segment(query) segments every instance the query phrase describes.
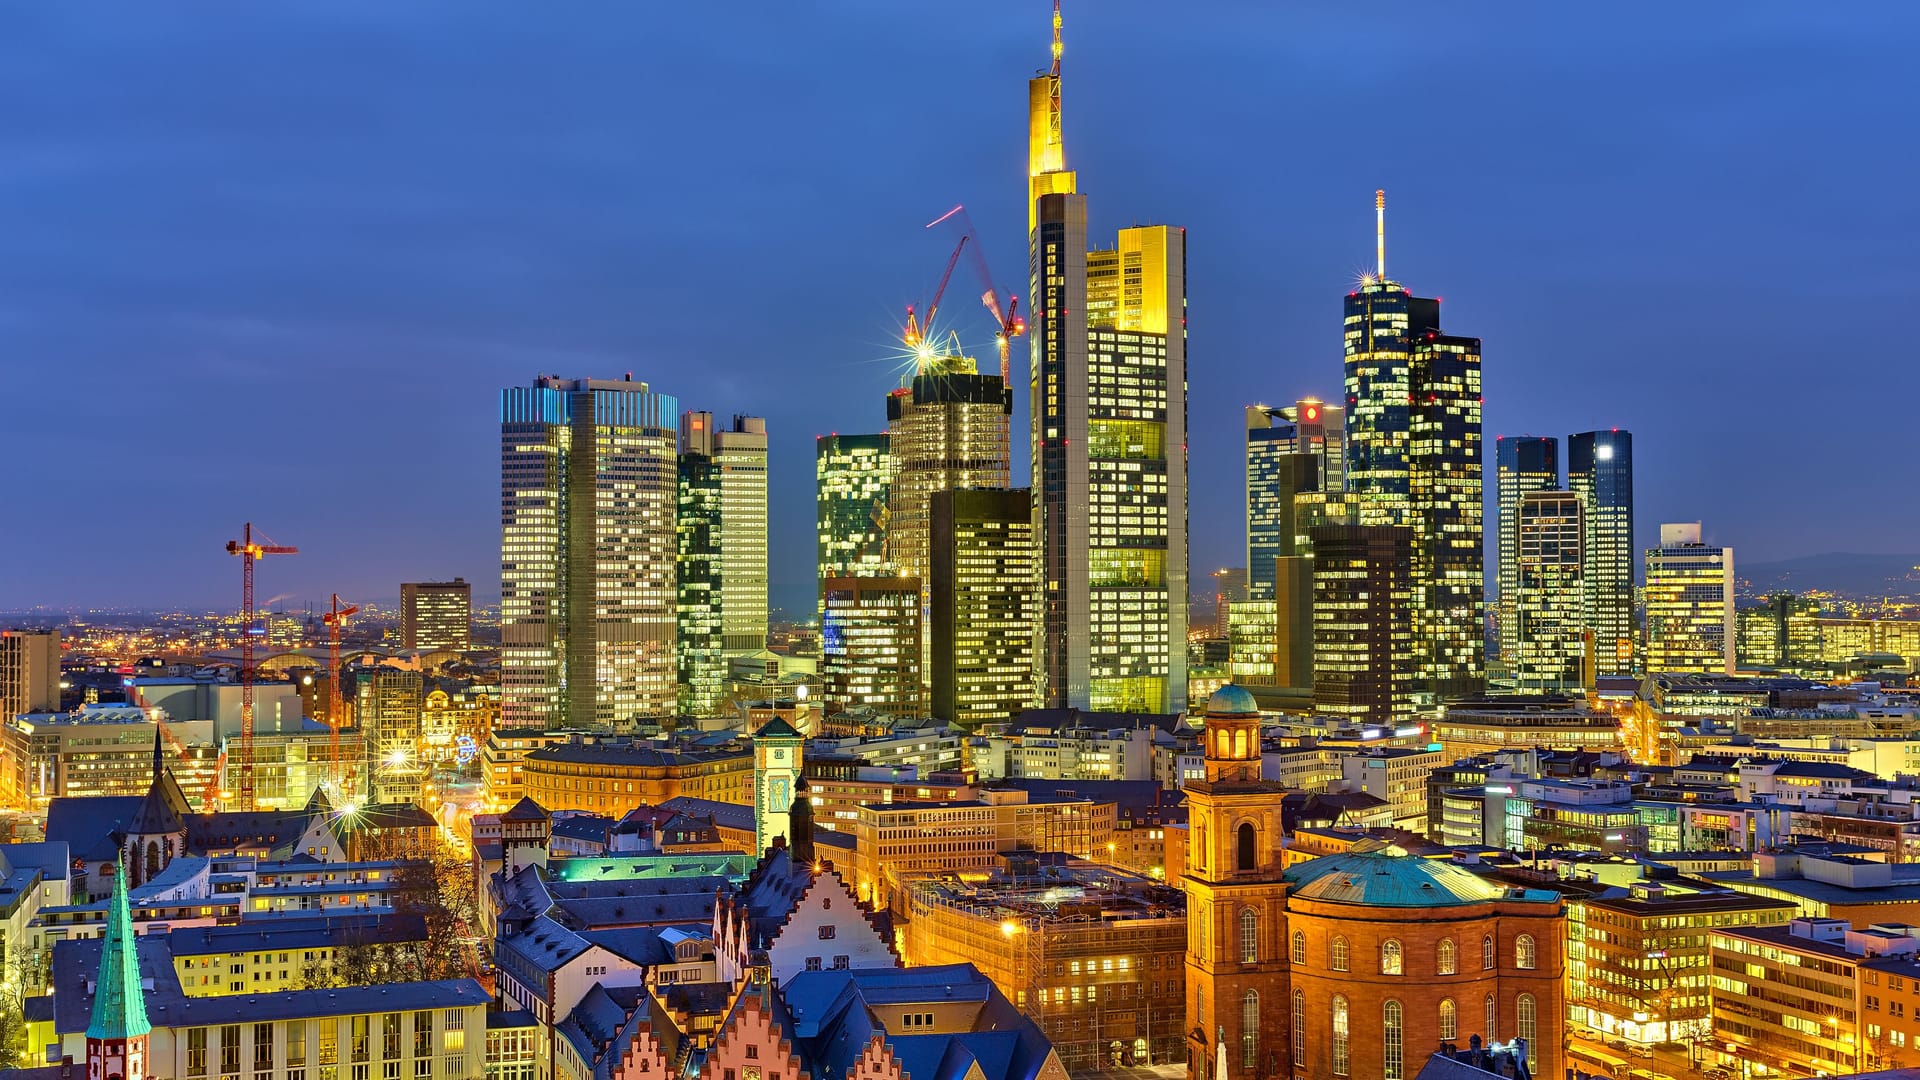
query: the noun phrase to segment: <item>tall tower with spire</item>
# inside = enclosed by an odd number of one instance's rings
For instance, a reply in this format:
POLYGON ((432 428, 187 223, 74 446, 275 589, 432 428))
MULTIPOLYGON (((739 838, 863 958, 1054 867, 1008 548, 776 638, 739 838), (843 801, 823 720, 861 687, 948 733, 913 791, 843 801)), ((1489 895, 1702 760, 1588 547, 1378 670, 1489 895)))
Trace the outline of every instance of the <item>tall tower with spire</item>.
POLYGON ((117 866, 89 1023, 85 1031, 87 1080, 144 1080, 148 1075, 148 1038, 151 1027, 145 1008, 127 891, 127 877, 124 864, 117 866))
POLYGON ((1485 684, 1480 340, 1442 333, 1439 300, 1416 297, 1385 274, 1384 191, 1376 191, 1376 266, 1346 298, 1343 329, 1349 490, 1356 494, 1359 524, 1411 528, 1410 616, 1414 635, 1414 707, 1479 692, 1485 684))
POLYGON ((1123 228, 1110 250, 1088 251, 1087 203, 1066 163, 1060 121, 1060 17, 1056 3, 1051 67, 1029 83, 1030 148, 1031 474, 1041 597, 1036 661, 1038 697, 1044 707, 1182 713, 1186 700, 1186 344, 1185 230, 1170 225, 1123 228))

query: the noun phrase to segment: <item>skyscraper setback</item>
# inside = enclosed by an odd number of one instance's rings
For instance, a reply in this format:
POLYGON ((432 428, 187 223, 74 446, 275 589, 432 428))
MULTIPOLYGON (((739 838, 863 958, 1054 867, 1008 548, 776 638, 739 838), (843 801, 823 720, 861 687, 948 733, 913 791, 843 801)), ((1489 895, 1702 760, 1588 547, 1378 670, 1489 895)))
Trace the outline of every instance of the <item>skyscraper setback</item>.
POLYGON ((1415 689, 1427 702, 1479 692, 1484 682, 1480 341, 1441 332, 1438 300, 1416 297, 1384 273, 1384 192, 1376 192, 1378 265, 1345 300, 1344 333, 1348 490, 1354 494, 1359 524, 1404 526, 1411 529, 1410 589, 1415 689))
POLYGON ((1246 476, 1248 519, 1247 558, 1249 593, 1253 599, 1268 599, 1274 596, 1276 559, 1304 553, 1298 539, 1304 534, 1297 517, 1298 495, 1307 492, 1342 492, 1345 472, 1344 410, 1307 397, 1292 406, 1277 408, 1256 405, 1247 408, 1246 476))
POLYGON ((730 653, 756 652, 764 647, 768 628, 768 435, 764 418, 735 415, 729 427, 719 428, 712 413, 695 411, 684 414, 681 427, 682 453, 702 455, 713 463, 719 485, 720 517, 718 534, 720 587, 718 600, 724 649, 730 653))
POLYGON ((1029 84, 1032 469, 1042 606, 1038 655, 1040 701, 1044 706, 1161 712, 1184 710, 1186 692, 1186 267, 1184 230, 1163 225, 1123 228, 1109 250, 1088 251, 1086 201, 1066 165, 1060 118, 1060 22, 1055 13, 1052 68, 1029 84))
POLYGON ((1632 433, 1615 429, 1574 434, 1568 438, 1568 488, 1580 497, 1583 511, 1585 616, 1594 636, 1595 667, 1598 674, 1637 674, 1647 670, 1640 656, 1634 598, 1637 555, 1634 537, 1632 433))
MULTIPOLYGON (((887 561, 897 574, 922 583, 922 629, 928 625, 931 577, 929 555, 931 501, 936 492, 1004 486, 1009 467, 1011 395, 997 374, 979 374, 971 357, 936 356, 921 366, 908 386, 893 390, 887 397, 890 466, 887 561)), ((933 658, 923 649, 919 671, 930 675, 933 658)))
POLYGON ((669 713, 675 708, 675 624, 678 402, 640 382, 542 377, 530 387, 505 389, 501 401, 502 465, 502 729, 606 728, 669 713))

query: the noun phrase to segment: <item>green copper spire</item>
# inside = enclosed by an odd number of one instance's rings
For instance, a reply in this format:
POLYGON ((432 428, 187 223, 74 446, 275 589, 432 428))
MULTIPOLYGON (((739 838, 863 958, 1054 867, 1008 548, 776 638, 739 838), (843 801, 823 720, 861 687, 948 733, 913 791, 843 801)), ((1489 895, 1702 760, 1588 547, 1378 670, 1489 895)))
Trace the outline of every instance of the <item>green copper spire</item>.
POLYGON ((116 862, 113 894, 104 933, 104 942, 90 1021, 85 1033, 88 1039, 120 1040, 146 1035, 152 1029, 145 1009, 128 898, 124 862, 116 862))

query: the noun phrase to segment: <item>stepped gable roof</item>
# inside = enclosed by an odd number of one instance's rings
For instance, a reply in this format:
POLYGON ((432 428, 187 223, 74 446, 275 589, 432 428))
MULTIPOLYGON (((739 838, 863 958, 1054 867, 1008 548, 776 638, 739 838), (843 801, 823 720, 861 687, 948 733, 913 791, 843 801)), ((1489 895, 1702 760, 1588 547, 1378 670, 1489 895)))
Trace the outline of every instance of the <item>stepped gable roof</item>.
POLYGON ((1284 872, 1281 879, 1290 886, 1289 896, 1325 902, 1383 907, 1424 908, 1478 904, 1502 899, 1556 905, 1562 901, 1558 893, 1549 890, 1517 889, 1492 882, 1457 864, 1412 856, 1397 848, 1383 847, 1375 850, 1355 851, 1325 856, 1295 865, 1284 872))
POLYGON ((582 1060, 592 1064, 595 1080, 605 1080, 612 1075, 613 1067, 623 1059, 634 1035, 650 1017, 652 1001, 642 986, 611 987, 595 984, 561 1023, 555 1026, 555 1034, 568 1042, 582 1060))
POLYGON ((975 1065, 987 1080, 1033 1080, 1047 1060, 1052 1046, 1034 1022, 1026 1018, 971 964, 900 969, 880 968, 798 973, 782 989, 788 1003, 803 1002, 792 1018, 793 1029, 816 1080, 846 1080, 872 1039, 883 1039, 911 1080, 962 1080, 975 1065), (978 1001, 979 1007, 968 1032, 933 1034, 890 1033, 876 1021, 872 1005, 978 1001))

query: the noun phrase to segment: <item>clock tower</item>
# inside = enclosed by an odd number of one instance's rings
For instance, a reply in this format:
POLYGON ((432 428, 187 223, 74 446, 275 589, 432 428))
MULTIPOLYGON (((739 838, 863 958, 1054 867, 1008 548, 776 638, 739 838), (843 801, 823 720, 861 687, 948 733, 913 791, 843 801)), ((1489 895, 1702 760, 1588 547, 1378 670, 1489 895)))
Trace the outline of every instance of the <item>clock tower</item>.
POLYGON ((1188 944, 1186 964, 1189 1080, 1267 1080, 1291 1075, 1290 1053, 1284 1037, 1291 1029, 1282 846, 1282 785, 1263 780, 1259 710, 1250 692, 1230 684, 1215 692, 1208 703, 1204 731, 1204 778, 1186 784, 1189 815, 1189 851, 1182 885, 1187 895, 1188 944))
POLYGON ((802 773, 802 747, 805 736, 777 715, 754 734, 754 796, 757 855, 763 855, 778 836, 791 843, 791 809, 802 773))

